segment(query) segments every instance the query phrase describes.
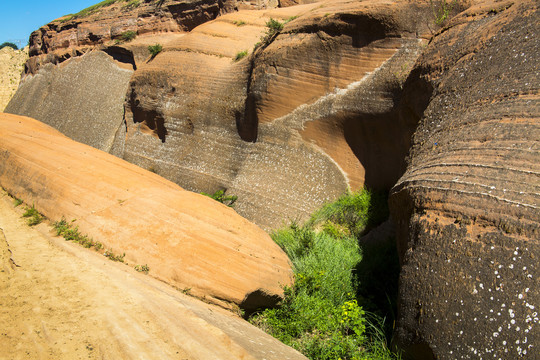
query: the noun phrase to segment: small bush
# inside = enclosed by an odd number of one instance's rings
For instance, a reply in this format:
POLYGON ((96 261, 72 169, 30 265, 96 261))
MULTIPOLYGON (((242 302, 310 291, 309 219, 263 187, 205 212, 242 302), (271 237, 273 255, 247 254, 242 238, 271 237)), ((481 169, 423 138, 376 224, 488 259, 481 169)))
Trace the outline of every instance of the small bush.
POLYGON ((242 26, 246 25, 246 22, 242 20, 237 20, 233 21, 233 24, 239 27, 242 26))
POLYGON ((284 23, 279 22, 279 21, 272 18, 266 22, 266 28, 267 28, 265 33, 261 38, 261 42, 256 44, 255 48, 262 44, 266 44, 267 45, 276 34, 277 34, 283 29, 284 23))
POLYGON ((245 57, 246 55, 247 57, 248 51, 246 50, 242 51, 241 51, 236 54, 234 61, 238 61, 245 57))
POLYGON ((213 199, 230 207, 234 207, 234 203, 237 201, 238 197, 234 195, 225 195, 225 190, 218 190, 213 194, 211 195, 207 193, 203 192, 201 192, 202 195, 207 196, 213 199))
POLYGON ((128 42, 136 38, 137 34, 135 31, 126 31, 120 35, 120 39, 125 42, 128 42))
POLYGON ((20 206, 23 202, 21 199, 15 198, 13 200, 14 207, 16 207, 20 206))
POLYGON ((18 50, 18 49, 17 45, 11 42, 5 42, 1 44, 0 45, 0 49, 1 49, 5 47, 10 47, 14 49, 14 50, 18 50))
POLYGON ((136 271, 145 273, 147 275, 150 270, 150 268, 146 264, 144 265, 136 265, 134 268, 136 271))
POLYGON ((42 222, 43 218, 41 214, 35 209, 34 205, 31 206, 33 207, 27 207, 25 213, 23 213, 22 217, 28 218, 27 222, 29 226, 33 226, 38 224, 42 222))
POLYGON ((157 56, 163 49, 161 44, 154 44, 156 45, 152 45, 148 46, 148 50, 153 58, 157 56))

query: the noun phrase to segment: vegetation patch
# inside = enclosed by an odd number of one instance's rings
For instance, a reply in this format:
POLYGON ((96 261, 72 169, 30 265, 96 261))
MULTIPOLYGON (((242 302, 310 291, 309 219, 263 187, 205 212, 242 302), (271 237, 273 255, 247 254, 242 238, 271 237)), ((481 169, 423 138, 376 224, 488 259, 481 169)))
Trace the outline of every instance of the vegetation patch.
POLYGON ((160 53, 163 49, 161 44, 154 44, 156 45, 152 45, 148 46, 148 51, 150 52, 151 56, 152 59, 160 53))
POLYGON ((387 283, 397 283, 398 270, 397 255, 387 251, 388 244, 395 249, 395 244, 390 240, 375 248, 360 246, 359 237, 388 218, 387 195, 363 190, 356 193, 348 194, 316 211, 309 221, 302 225, 294 222, 289 226, 272 234, 272 238, 288 255, 293 265, 295 280, 293 287, 286 287, 284 300, 274 309, 267 309, 251 317, 250 321, 288 345, 292 346, 311 359, 395 359, 399 356, 392 353, 387 346, 387 318, 391 318, 397 295, 394 288, 386 287, 387 283), (389 268, 383 272, 378 264, 367 256, 377 259, 388 257, 382 266, 389 268), (375 297, 369 295, 378 287, 375 297), (379 272, 387 277, 381 280, 379 272), (388 266, 389 262, 397 265, 388 266))
POLYGON ((33 204, 32 207, 27 207, 25 212, 24 212, 22 216, 26 218, 28 218, 27 221, 28 225, 31 226, 37 225, 43 221, 43 217, 35 208, 33 204))
POLYGON ((147 275, 150 270, 150 268, 146 264, 144 265, 136 265, 134 268, 136 271, 145 273, 147 275))
POLYGON ((60 221, 53 223, 53 226, 56 231, 56 235, 64 237, 65 240, 70 241, 76 242, 86 248, 93 248, 97 250, 102 250, 103 246, 100 242, 96 242, 91 238, 86 235, 80 233, 77 226, 73 226, 74 220, 72 220, 69 224, 63 217, 60 221))
POLYGON ((245 21, 241 20, 236 20, 232 22, 234 23, 233 24, 240 27, 241 26, 243 26, 247 24, 245 21))
POLYGON ((137 34, 135 31, 125 31, 127 32, 123 32, 120 36, 120 39, 121 41, 128 42, 136 38, 137 34))
POLYGON ((241 51, 237 53, 234 59, 234 61, 238 61, 242 59, 243 58, 248 55, 248 51, 246 50, 242 51, 241 51))
POLYGON ((210 194, 203 192, 201 192, 202 195, 207 196, 213 199, 230 207, 234 207, 234 205, 238 198, 238 196, 234 195, 225 195, 225 190, 219 190, 214 193, 210 195, 210 194))
POLYGON ((0 49, 1 49, 5 47, 10 47, 14 49, 14 50, 18 50, 18 49, 17 45, 11 42, 5 42, 1 44, 0 45, 0 49))
POLYGON ((448 18, 452 10, 457 3, 457 0, 451 0, 453 1, 445 0, 430 0, 430 5, 433 15, 434 21, 436 25, 441 26, 448 18))

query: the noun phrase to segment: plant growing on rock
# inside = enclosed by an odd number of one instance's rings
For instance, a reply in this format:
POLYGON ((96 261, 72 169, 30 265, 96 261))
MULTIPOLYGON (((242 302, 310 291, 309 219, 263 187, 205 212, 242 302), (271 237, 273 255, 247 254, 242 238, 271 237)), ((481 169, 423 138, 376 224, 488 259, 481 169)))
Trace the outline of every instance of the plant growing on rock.
POLYGON ((248 51, 246 50, 242 51, 241 51, 237 53, 234 59, 234 61, 238 61, 242 59, 243 58, 248 55, 248 51))
POLYGON ((151 55, 151 59, 155 58, 163 49, 161 44, 154 44, 156 45, 152 45, 148 46, 148 51, 149 51, 151 55))
POLYGON ((238 200, 238 196, 234 195, 225 195, 225 190, 219 190, 212 194, 210 194, 203 192, 201 192, 202 195, 207 196, 213 199, 230 207, 234 207, 234 203, 238 200))
POLYGON ((136 38, 137 34, 135 31, 125 31, 127 32, 123 32, 120 36, 120 39, 125 42, 128 42, 136 38))

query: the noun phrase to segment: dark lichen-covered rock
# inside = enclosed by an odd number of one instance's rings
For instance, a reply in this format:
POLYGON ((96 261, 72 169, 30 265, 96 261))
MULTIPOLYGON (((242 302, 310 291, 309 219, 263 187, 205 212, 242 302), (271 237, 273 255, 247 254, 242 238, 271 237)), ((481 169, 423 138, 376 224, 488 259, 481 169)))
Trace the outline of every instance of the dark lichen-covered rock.
POLYGON ((500 1, 481 3, 460 14, 435 36, 416 65, 405 87, 408 96, 402 104, 402 120, 409 121, 422 117, 414 137, 407 171, 392 190, 390 200, 393 216, 397 224, 398 244, 402 266, 400 278, 399 315, 396 341, 415 359, 523 358, 536 359, 540 340, 538 308, 540 302, 538 257, 540 253, 540 102, 538 77, 540 44, 540 19, 537 1, 500 1))

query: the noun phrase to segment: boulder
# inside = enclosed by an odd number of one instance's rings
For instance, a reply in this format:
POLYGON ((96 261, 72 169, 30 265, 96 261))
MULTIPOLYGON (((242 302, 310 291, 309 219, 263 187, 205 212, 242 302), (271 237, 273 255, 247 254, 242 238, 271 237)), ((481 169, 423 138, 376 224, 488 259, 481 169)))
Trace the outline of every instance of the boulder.
POLYGON ((397 343, 415 359, 510 358, 537 359, 540 340, 538 309, 540 302, 538 257, 540 253, 540 154, 538 143, 540 136, 540 103, 538 78, 540 43, 538 39, 540 29, 538 1, 486 1, 475 5, 458 15, 436 34, 417 63, 405 85, 405 96, 401 106, 402 122, 412 122, 421 119, 414 136, 407 170, 392 190, 390 198, 391 211, 396 224, 401 265, 398 324, 396 334, 397 343))
POLYGON ((51 220, 73 219, 81 232, 104 244, 105 249, 118 255, 125 254, 125 260, 131 264, 147 264, 151 270, 150 275, 198 297, 225 307, 231 307, 235 304, 246 310, 253 310, 261 306, 273 306, 283 295, 282 286, 291 284, 292 272, 287 257, 265 232, 237 214, 234 210, 205 196, 186 191, 168 180, 109 154, 72 140, 47 125, 30 118, 0 113, 0 185, 13 195, 32 205, 51 220))

